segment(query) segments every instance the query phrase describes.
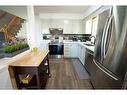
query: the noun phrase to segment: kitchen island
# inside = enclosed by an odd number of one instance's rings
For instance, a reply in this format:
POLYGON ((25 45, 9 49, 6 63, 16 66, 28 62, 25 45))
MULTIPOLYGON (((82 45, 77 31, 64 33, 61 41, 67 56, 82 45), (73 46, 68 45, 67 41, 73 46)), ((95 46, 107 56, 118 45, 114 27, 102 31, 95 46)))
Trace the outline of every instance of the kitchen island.
POLYGON ((12 84, 14 89, 40 89, 45 87, 46 83, 50 73, 49 66, 49 62, 48 55, 49 51, 45 51, 47 50, 43 51, 39 51, 35 52, 32 51, 28 53, 19 59, 13 62, 9 65, 9 72, 12 84))

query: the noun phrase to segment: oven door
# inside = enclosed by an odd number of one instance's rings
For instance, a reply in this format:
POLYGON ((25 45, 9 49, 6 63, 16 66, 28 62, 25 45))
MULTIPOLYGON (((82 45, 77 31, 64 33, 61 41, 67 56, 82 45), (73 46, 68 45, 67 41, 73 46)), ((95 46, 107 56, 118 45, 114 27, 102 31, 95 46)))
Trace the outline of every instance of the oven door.
POLYGON ((50 45, 49 46, 49 54, 52 55, 63 55, 64 49, 64 45, 62 44, 53 44, 55 45, 52 44, 50 45))

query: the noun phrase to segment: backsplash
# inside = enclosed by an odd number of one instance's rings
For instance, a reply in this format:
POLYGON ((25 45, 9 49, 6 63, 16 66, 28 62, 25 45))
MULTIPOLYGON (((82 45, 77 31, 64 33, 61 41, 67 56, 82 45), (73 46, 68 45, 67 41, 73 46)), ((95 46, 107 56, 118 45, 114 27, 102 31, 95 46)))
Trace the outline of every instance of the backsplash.
MULTIPOLYGON (((62 34, 64 35, 60 35, 62 36, 64 40, 71 40, 75 41, 79 40, 85 42, 85 41, 89 41, 90 39, 88 38, 92 35, 90 34, 62 34)), ((50 40, 51 36, 51 34, 43 34, 43 39, 46 40, 50 40)))

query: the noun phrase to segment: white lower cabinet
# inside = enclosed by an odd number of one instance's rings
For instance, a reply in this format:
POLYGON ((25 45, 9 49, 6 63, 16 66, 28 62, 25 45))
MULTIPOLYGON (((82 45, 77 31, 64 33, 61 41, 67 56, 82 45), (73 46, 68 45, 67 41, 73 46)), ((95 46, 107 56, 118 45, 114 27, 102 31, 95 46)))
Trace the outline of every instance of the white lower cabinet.
POLYGON ((78 44, 76 43, 72 44, 71 45, 71 49, 70 47, 71 51, 70 49, 71 53, 71 57, 73 58, 77 58, 78 56, 78 44))
POLYGON ((81 51, 82 53, 81 49, 82 51, 81 46, 79 43, 78 48, 78 57, 81 62, 81 54, 82 56, 81 51))
POLYGON ((69 43, 64 43, 64 57, 69 58, 67 57, 71 57, 71 50, 70 52, 71 48, 70 50, 71 44, 69 43))
POLYGON ((85 59, 85 47, 79 44, 78 47, 78 57, 82 64, 84 65, 85 59))
POLYGON ((64 57, 67 58, 79 58, 79 59, 84 66, 85 60, 85 54, 86 48, 80 44, 76 43, 64 43, 64 57))
POLYGON ((68 58, 66 57, 71 58, 77 58, 78 56, 78 44, 76 43, 64 43, 64 57, 68 58))

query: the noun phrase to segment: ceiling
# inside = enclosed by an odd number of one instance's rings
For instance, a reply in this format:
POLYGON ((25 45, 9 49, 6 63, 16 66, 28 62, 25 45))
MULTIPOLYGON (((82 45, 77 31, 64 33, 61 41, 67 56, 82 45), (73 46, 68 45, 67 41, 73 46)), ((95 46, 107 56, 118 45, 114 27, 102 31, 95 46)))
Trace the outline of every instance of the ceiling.
POLYGON ((35 14, 38 15, 40 13, 68 13, 81 14, 85 12, 90 6, 34 6, 35 14))

